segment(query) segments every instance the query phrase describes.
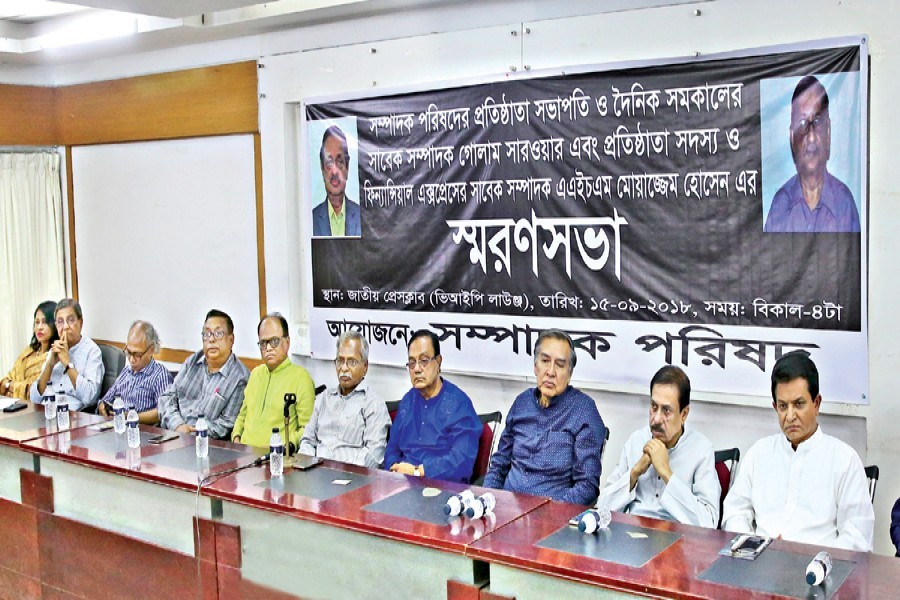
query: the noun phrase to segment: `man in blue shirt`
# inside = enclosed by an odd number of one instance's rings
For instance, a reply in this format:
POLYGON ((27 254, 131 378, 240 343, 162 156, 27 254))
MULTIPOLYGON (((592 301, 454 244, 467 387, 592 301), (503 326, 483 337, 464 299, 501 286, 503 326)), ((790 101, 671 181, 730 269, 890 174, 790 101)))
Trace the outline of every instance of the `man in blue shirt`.
POLYGON ((775 194, 765 224, 765 232, 860 232, 860 222, 857 208, 852 193, 846 185, 826 171, 826 164, 830 157, 831 131, 828 95, 823 85, 812 75, 799 80, 792 97, 791 120, 789 132, 791 150, 797 173, 786 182, 775 194))
POLYGON ((484 486, 531 494, 547 496, 555 500, 587 505, 597 500, 601 465, 601 453, 606 435, 606 428, 593 400, 569 384, 576 364, 576 355, 572 339, 563 331, 552 329, 541 333, 534 347, 534 369, 538 387, 526 390, 516 398, 508 414, 506 425, 484 481, 484 486))
POLYGON ((441 358, 439 340, 432 331, 420 330, 413 333, 408 345, 408 370, 413 387, 403 397, 390 432, 390 436, 384 455, 384 467, 394 472, 450 481, 467 482, 471 475, 477 454, 482 425, 468 396, 454 384, 440 376, 441 358))

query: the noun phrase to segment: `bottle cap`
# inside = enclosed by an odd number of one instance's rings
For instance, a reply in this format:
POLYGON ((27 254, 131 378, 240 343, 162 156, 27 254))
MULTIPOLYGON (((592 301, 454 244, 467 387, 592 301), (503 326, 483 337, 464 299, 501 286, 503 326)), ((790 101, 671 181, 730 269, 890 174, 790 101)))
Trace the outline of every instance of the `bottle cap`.
POLYGON ((272 429, 272 433, 279 433, 280 429, 277 427, 273 427, 272 429))
POLYGON ((806 577, 806 581, 808 585, 813 585, 815 582, 816 578, 816 574, 811 569, 807 572, 806 577))

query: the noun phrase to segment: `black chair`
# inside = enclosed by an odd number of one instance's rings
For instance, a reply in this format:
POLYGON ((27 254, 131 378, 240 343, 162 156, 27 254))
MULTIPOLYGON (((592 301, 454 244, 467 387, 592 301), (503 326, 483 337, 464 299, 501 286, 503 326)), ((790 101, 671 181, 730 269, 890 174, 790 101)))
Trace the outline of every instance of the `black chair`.
POLYGON ((864 470, 869 482, 869 489, 871 500, 874 504, 875 493, 879 476, 879 467, 876 465, 869 465, 871 466, 866 466, 864 470))
POLYGON ((126 360, 124 352, 120 349, 103 343, 97 345, 101 352, 101 356, 104 368, 104 375, 101 381, 100 397, 101 399, 113 385, 125 365, 126 360))
POLYGON ((714 465, 720 484, 721 489, 720 498, 720 510, 719 521, 716 527, 721 528, 724 500, 730 488, 733 478, 734 471, 740 458, 740 452, 738 448, 733 448, 729 449, 716 451, 714 455, 714 465))
POLYGON ((605 454, 605 451, 607 447, 610 436, 610 432, 609 427, 605 427, 605 438, 602 446, 600 456, 601 464, 602 466, 602 461, 605 454))

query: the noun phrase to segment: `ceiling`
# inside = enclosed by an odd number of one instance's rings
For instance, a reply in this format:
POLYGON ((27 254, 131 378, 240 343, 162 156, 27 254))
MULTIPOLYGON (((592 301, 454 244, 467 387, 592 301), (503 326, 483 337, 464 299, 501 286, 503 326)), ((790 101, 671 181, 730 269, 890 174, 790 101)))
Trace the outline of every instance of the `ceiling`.
POLYGON ((381 10, 402 6, 429 4, 432 0, 278 0, 264 2, 257 0, 77 0, 65 3, 48 0, 3 0, 0 4, 0 64, 58 64, 91 60, 122 52, 137 52, 247 36, 294 27, 307 23, 323 22, 360 15, 372 9, 381 10))

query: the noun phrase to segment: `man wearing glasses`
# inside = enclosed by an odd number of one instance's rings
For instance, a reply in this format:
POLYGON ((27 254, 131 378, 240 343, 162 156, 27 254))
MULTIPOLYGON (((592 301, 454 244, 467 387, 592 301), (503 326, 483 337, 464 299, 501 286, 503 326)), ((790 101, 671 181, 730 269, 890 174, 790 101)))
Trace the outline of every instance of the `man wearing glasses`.
POLYGON ((858 212, 852 193, 846 185, 826 171, 826 164, 830 157, 831 137, 831 126, 828 95, 823 85, 813 75, 800 79, 793 93, 789 134, 792 153, 797 172, 775 193, 765 226, 765 232, 860 232, 860 224, 858 212))
POLYGON ((126 407, 133 406, 137 412, 141 423, 153 425, 159 422, 158 400, 160 395, 172 382, 173 378, 169 371, 154 359, 154 355, 160 351, 160 342, 158 333, 150 322, 137 320, 130 326, 124 351, 128 362, 112 386, 100 401, 98 411, 103 416, 113 416, 113 402, 121 395, 126 407))
POLYGON ((384 456, 387 434, 391 423, 385 402, 364 381, 368 368, 369 343, 358 331, 346 331, 339 336, 336 345, 335 368, 339 385, 327 389, 316 401, 311 417, 300 442, 300 452, 306 454, 372 468, 380 468, 384 456))
POLYGON ((54 313, 59 339, 52 344, 37 384, 31 387, 30 398, 34 403, 41 404, 43 394, 54 394, 61 387, 69 397, 69 409, 74 411, 92 407, 97 401, 104 372, 100 349, 88 336, 82 336, 83 316, 80 304, 71 298, 65 298, 58 303, 54 313))
POLYGON ((593 399, 569 384, 577 361, 574 344, 570 336, 561 330, 550 329, 542 332, 536 341, 534 351, 534 369, 537 385, 522 392, 514 401, 507 415, 507 422, 485 479, 483 486, 548 497, 560 501, 586 505, 594 502, 598 495, 602 450, 606 437, 606 428, 593 399))
POLYGON ((384 459, 384 467, 394 472, 449 481, 468 482, 477 455, 479 438, 483 427, 468 396, 454 384, 440 376, 442 358, 438 338, 432 331, 420 330, 412 334, 408 346, 408 359, 407 366, 413 387, 403 397, 393 424, 384 459))
POLYGON ((263 363, 252 370, 232 435, 232 441, 260 448, 268 448, 273 428, 278 427, 286 444, 290 445, 291 454, 296 451, 305 427, 310 418, 315 400, 313 380, 305 369, 292 363, 289 358, 290 342, 288 323, 280 313, 269 313, 258 324, 258 343, 263 363), (288 406, 289 421, 288 432, 284 432, 284 419, 285 397, 288 393, 296 395, 296 403, 288 406))
POLYGON ((313 236, 330 237, 361 236, 360 206, 346 196, 346 188, 349 170, 350 156, 346 136, 338 126, 331 126, 324 132, 320 154, 320 165, 326 193, 326 200, 313 208, 313 236))
POLYGON ((227 439, 240 409, 249 375, 249 371, 232 352, 234 341, 234 328, 232 319, 225 313, 214 308, 207 313, 202 332, 203 349, 190 356, 185 362, 173 382, 160 397, 158 405, 162 427, 176 431, 190 433, 201 416, 206 418, 210 438, 227 439))

